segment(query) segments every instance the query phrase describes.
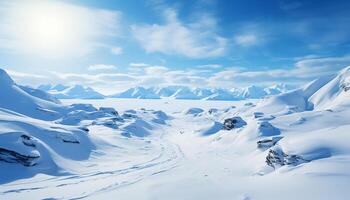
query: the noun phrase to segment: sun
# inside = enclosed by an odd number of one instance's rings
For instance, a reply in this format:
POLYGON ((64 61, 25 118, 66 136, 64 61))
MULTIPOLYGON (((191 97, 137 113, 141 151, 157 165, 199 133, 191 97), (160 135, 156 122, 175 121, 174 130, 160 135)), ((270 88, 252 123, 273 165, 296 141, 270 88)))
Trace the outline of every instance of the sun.
POLYGON ((75 49, 83 42, 85 35, 81 20, 80 14, 76 7, 50 1, 35 1, 35 3, 21 5, 21 7, 16 7, 13 11, 13 21, 15 21, 14 31, 13 31, 16 37, 21 43, 22 48, 28 52, 52 56, 65 56, 71 53, 71 49, 75 49))
POLYGON ((41 48, 46 49, 57 48, 63 44, 67 43, 71 36, 70 33, 70 28, 67 22, 70 22, 64 16, 56 11, 50 10, 42 10, 35 12, 29 13, 30 17, 29 17, 27 22, 28 38, 41 48))

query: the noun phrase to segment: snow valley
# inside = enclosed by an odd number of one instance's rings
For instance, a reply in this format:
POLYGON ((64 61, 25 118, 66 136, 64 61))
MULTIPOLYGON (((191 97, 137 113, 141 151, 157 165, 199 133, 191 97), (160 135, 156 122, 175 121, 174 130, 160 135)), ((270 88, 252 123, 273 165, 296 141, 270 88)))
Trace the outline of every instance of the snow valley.
POLYGON ((153 89, 135 88, 122 93, 118 97, 135 99, 106 98, 86 87, 40 86, 41 90, 16 84, 5 70, 0 70, 0 199, 200 199, 348 199, 350 192, 347 187, 350 180, 350 147, 347 143, 350 139, 350 66, 340 71, 337 75, 321 77, 298 89, 282 89, 275 92, 276 87, 262 90, 255 88, 244 90, 237 100, 228 91, 214 90, 198 90, 181 87, 173 87, 153 89), (192 99, 204 99, 213 101, 201 101, 192 99), (237 101, 216 101, 214 100, 233 100, 237 101), (78 93, 86 96, 73 96, 78 93))

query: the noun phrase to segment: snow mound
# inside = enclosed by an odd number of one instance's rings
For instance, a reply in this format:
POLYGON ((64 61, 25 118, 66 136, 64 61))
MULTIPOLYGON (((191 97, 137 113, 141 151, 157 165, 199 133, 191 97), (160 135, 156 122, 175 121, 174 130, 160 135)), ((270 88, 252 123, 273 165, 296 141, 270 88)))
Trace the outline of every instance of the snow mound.
POLYGON ((215 122, 212 122, 207 126, 197 131, 203 136, 207 136, 212 135, 220 131, 221 129, 222 131, 223 125, 219 122, 213 121, 215 122))
POLYGON ((281 131, 277 128, 267 121, 259 121, 258 124, 258 130, 259 136, 273 136, 280 135, 281 133, 281 131))
POLYGON ((204 110, 200 108, 189 108, 189 109, 184 111, 184 114, 189 115, 197 116, 198 115, 204 112, 204 110))

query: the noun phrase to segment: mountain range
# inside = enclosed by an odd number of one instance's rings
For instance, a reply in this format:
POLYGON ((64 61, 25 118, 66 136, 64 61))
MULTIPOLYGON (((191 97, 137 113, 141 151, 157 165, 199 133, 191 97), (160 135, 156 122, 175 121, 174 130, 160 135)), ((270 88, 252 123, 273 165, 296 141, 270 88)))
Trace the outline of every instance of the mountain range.
POLYGON ((54 97, 58 99, 92 99, 115 98, 123 98, 146 99, 156 99, 167 98, 178 99, 201 100, 225 100, 230 101, 234 100, 257 99, 286 92, 295 88, 285 84, 278 84, 268 87, 261 87, 253 85, 248 87, 242 88, 225 89, 219 88, 209 89, 211 88, 193 88, 185 86, 175 86, 153 87, 149 87, 147 88, 139 86, 130 88, 124 91, 110 95, 104 95, 96 91, 90 87, 86 87, 81 85, 68 86, 60 84, 56 85, 47 84, 38 86, 38 89, 50 93, 54 97))
POLYGON ((192 88, 185 86, 176 86, 154 87, 145 88, 143 87, 136 87, 130 88, 122 92, 108 96, 111 98, 126 98, 147 99, 151 99, 170 98, 177 99, 210 100, 232 100, 255 99, 259 99, 264 97, 278 94, 286 92, 291 90, 295 88, 285 84, 278 84, 268 87, 264 87, 254 86, 254 85, 244 88, 223 89, 221 88, 210 89, 206 88, 192 88))

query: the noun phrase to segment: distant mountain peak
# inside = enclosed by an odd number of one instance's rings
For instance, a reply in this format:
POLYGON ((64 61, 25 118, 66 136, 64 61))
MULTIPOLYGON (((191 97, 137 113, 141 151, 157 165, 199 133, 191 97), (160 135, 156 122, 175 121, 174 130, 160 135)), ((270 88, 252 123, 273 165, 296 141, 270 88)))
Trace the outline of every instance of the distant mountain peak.
POLYGON ((47 92, 59 99, 101 99, 105 97, 105 96, 100 93, 99 93, 92 88, 90 87, 83 86, 78 84, 71 86, 67 86, 60 84, 56 85, 52 85, 49 87, 50 85, 42 85, 37 88, 47 92))
POLYGON ((5 70, 1 69, 0 70, 0 81, 1 85, 13 85, 14 83, 14 81, 12 79, 5 70))

